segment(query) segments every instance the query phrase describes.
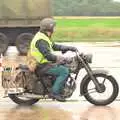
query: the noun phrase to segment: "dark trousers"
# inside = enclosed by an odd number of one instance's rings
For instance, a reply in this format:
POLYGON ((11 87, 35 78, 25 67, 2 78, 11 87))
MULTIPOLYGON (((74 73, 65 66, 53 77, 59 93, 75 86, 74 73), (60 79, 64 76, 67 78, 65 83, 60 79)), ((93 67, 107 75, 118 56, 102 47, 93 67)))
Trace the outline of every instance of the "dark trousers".
POLYGON ((63 88, 64 86, 64 84, 67 79, 69 75, 69 70, 66 66, 54 64, 45 64, 47 65, 42 65, 38 66, 36 70, 37 74, 41 76, 40 73, 44 74, 42 73, 45 73, 43 72, 51 74, 56 76, 56 79, 52 88, 52 93, 57 94, 59 94, 63 88))
POLYGON ((59 94, 63 88, 65 82, 69 75, 69 69, 66 67, 62 65, 55 65, 54 67, 50 68, 47 72, 56 76, 57 76, 56 81, 55 80, 54 84, 52 88, 52 92, 55 94, 59 94))

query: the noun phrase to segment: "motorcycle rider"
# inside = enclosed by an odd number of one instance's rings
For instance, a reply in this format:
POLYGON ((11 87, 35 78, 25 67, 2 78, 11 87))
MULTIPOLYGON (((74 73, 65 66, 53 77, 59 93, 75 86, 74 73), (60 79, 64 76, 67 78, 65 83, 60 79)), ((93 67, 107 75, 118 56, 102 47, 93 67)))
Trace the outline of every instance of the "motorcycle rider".
POLYGON ((65 101, 65 100, 60 94, 63 87, 66 79, 68 78, 69 74, 69 69, 65 66, 61 64, 64 60, 69 61, 70 61, 70 58, 66 57, 60 56, 53 54, 53 51, 60 51, 65 52, 70 50, 71 51, 76 51, 77 49, 75 47, 59 45, 54 43, 51 38, 55 28, 56 23, 54 19, 50 18, 45 18, 41 20, 40 25, 40 29, 36 34, 32 40, 31 42, 30 49, 31 54, 36 60, 39 63, 36 69, 36 70, 39 75, 39 71, 42 71, 40 70, 48 67, 48 68, 45 72, 56 76, 56 79, 52 88, 52 90, 50 96, 55 99, 59 101, 65 101), (59 63, 57 64, 53 65, 50 63, 59 63))

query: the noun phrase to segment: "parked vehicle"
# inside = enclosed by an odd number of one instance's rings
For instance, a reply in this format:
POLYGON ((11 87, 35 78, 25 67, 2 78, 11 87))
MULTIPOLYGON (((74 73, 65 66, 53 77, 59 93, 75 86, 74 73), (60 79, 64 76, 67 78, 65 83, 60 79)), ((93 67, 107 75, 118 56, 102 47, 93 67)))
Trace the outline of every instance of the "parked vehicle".
POLYGON ((21 55, 25 55, 27 52, 29 44, 33 36, 39 29, 40 20, 45 17, 51 17, 51 0, 13 0, 0 0, 0 53, 5 53, 8 47, 9 46, 13 45, 16 46, 21 55))
MULTIPOLYGON (((81 69, 85 69, 86 70, 86 74, 82 79, 80 85, 80 96, 85 96, 86 100, 95 105, 107 105, 114 101, 118 95, 119 89, 118 85, 115 79, 108 71, 104 70, 92 70, 89 64, 90 63, 92 63, 92 55, 86 54, 81 54, 77 51, 75 56, 73 58, 71 63, 69 64, 65 62, 65 64, 69 67, 71 72, 68 79, 65 84, 64 87, 63 91, 61 93, 62 96, 66 99, 71 97, 76 88, 76 80, 78 76, 78 74, 81 69)), ((2 85, 5 90, 7 90, 6 92, 10 98, 11 99, 16 103, 22 105, 31 105, 39 101, 39 99, 48 99, 49 97, 50 92, 55 80, 55 76, 51 75, 47 73, 42 73, 41 71, 41 77, 39 78, 37 74, 34 72, 30 72, 28 66, 24 65, 19 65, 16 69, 16 74, 13 80, 12 81, 8 74, 8 78, 6 78, 6 71, 12 71, 12 69, 8 68, 4 69, 2 76, 2 85)))

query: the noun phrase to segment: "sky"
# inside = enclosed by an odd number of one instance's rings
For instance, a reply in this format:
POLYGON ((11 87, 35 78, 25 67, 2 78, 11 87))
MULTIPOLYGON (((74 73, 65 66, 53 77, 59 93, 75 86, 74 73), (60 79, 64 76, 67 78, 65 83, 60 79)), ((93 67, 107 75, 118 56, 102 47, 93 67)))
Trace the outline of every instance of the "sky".
POLYGON ((120 0, 114 0, 112 1, 116 1, 120 2, 120 0))

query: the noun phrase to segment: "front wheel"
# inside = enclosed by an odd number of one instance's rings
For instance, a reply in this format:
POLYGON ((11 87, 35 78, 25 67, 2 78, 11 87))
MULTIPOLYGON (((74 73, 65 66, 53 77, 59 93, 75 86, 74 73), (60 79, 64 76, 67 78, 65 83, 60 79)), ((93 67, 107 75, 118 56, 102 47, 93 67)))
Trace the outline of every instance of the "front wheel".
POLYGON ((17 95, 13 94, 9 94, 9 98, 14 102, 19 105, 30 105, 34 104, 40 100, 38 99, 34 99, 36 98, 32 99, 34 98, 28 98, 30 99, 26 98, 20 97, 17 95))
POLYGON ((96 88, 93 82, 90 77, 88 77, 83 87, 84 95, 85 98, 91 103, 95 105, 107 105, 114 101, 118 95, 119 89, 118 85, 116 81, 113 77, 106 74, 100 73, 101 74, 96 74, 93 76, 97 79, 102 90, 102 92, 99 92, 96 88))

